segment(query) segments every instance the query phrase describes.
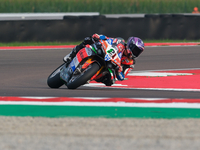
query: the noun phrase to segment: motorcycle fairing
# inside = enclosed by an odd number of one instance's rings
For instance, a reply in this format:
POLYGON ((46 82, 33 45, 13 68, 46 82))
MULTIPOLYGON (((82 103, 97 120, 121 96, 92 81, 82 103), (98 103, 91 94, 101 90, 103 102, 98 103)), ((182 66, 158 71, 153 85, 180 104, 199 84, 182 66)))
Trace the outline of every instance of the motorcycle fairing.
POLYGON ((90 48, 88 47, 84 47, 86 48, 81 49, 76 55, 74 59, 72 61, 69 66, 70 66, 73 72, 74 72, 76 68, 82 60, 93 55, 96 55, 94 51, 90 48))
MULTIPOLYGON (((106 56, 105 54, 104 60, 107 61, 111 61, 120 67, 121 67, 121 59, 122 53, 120 53, 118 54, 117 50, 114 46, 113 48, 112 42, 108 42, 109 38, 108 40, 101 40, 100 42, 102 45, 103 51, 104 49, 106 56)), ((112 39, 109 40, 113 41, 112 39)))
POLYGON ((68 66, 64 66, 61 71, 60 76, 60 78, 66 82, 68 82, 71 76, 76 69, 78 65, 79 65, 82 60, 93 55, 97 55, 96 54, 92 49, 87 46, 87 47, 84 48, 79 51, 68 66))
POLYGON ((107 39, 106 42, 107 40, 108 44, 112 45, 113 41, 113 39, 107 39))

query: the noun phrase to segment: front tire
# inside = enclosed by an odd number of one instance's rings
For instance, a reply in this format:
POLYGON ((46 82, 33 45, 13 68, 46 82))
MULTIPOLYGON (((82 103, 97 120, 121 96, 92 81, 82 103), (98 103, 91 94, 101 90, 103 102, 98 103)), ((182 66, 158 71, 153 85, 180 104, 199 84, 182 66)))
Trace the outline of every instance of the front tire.
POLYGON ((64 83, 64 81, 60 79, 60 72, 62 68, 65 64, 66 63, 63 64, 60 66, 54 71, 50 74, 47 80, 47 83, 50 88, 57 88, 61 87, 64 83))
POLYGON ((80 74, 79 75, 79 76, 74 79, 73 80, 73 76, 67 84, 67 87, 70 89, 75 89, 84 84, 93 77, 100 68, 100 66, 96 63, 92 63, 89 68, 85 68, 87 69, 85 70, 80 74))

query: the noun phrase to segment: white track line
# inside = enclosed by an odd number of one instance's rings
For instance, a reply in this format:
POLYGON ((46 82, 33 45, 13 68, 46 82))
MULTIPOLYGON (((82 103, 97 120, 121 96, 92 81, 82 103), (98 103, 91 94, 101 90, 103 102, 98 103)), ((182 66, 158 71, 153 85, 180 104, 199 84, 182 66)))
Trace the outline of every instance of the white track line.
POLYGON ((200 107, 200 103, 134 103, 116 102, 25 102, 27 101, 19 102, 1 101, 0 100, 0 105, 31 105, 48 106, 95 106, 112 107, 142 107, 151 108, 149 107, 158 108, 195 108, 199 109, 200 107))

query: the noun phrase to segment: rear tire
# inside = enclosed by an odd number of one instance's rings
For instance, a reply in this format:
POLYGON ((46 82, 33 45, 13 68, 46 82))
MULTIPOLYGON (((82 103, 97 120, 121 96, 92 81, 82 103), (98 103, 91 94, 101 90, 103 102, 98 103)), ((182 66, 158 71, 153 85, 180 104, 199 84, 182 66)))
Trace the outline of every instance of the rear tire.
POLYGON ((100 68, 100 66, 96 63, 92 63, 90 68, 86 68, 87 70, 85 71, 77 77, 72 81, 70 81, 73 79, 70 79, 70 80, 67 84, 67 87, 70 89, 75 89, 84 84, 93 77, 100 68))
POLYGON ((54 71, 50 74, 47 80, 47 83, 50 88, 57 88, 61 87, 64 83, 64 81, 60 79, 60 71, 65 64, 65 63, 60 66, 54 71))

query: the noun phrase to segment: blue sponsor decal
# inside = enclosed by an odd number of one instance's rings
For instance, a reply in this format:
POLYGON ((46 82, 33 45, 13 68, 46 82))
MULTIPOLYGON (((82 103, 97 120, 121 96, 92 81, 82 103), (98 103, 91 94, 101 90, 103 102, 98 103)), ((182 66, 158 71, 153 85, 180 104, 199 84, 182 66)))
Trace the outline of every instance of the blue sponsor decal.
POLYGON ((104 59, 106 60, 104 61, 107 61, 111 60, 111 58, 107 53, 104 59))
POLYGON ((118 52, 118 56, 121 60, 122 54, 122 52, 120 52, 119 54, 118 52))
POLYGON ((112 45, 113 41, 113 39, 109 39, 107 40, 108 44, 112 45))
POLYGON ((74 61, 73 60, 70 64, 70 66, 73 72, 74 72, 75 68, 76 69, 74 61))

